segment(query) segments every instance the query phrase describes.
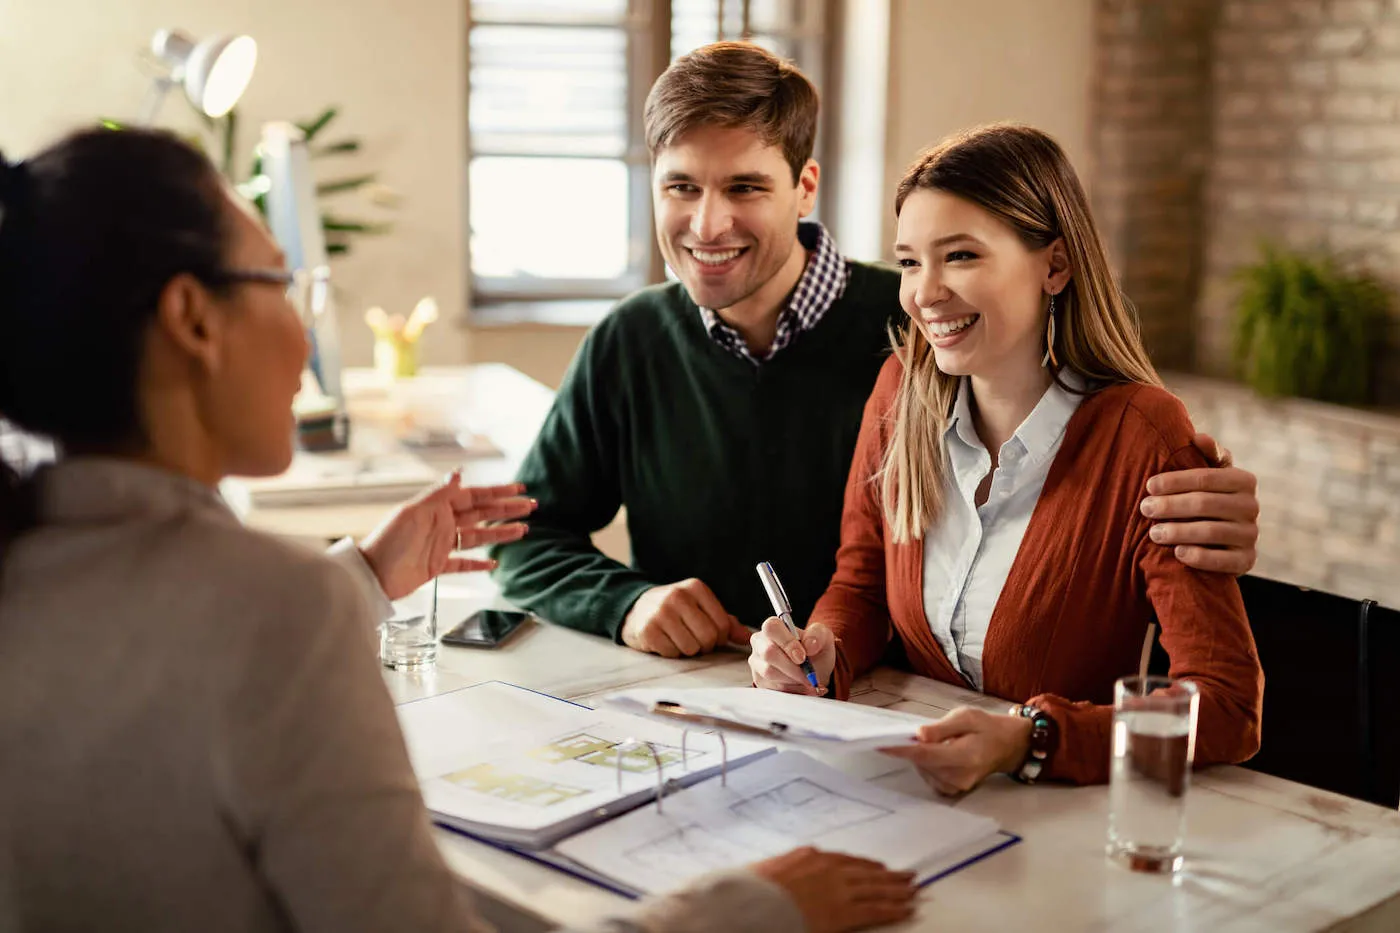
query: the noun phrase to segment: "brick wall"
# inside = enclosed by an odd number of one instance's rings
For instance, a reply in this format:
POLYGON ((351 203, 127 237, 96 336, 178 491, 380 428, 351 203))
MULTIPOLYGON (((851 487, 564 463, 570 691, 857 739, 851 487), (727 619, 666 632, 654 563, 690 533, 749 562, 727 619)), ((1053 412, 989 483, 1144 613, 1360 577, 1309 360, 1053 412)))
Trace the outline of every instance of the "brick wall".
POLYGON ((1196 425, 1226 443, 1239 463, 1258 474, 1261 511, 1258 574, 1359 599, 1369 598, 1400 609, 1400 419, 1304 400, 1264 401, 1243 387, 1206 378, 1168 374, 1168 385, 1184 400, 1196 425))
MULTIPOLYGON (((1400 2, 1384 0, 1222 0, 1213 46, 1214 125, 1213 147, 1206 201, 1205 271, 1199 306, 1198 366, 1204 372, 1225 373, 1229 370, 1234 268, 1256 257, 1258 237, 1265 233, 1295 247, 1322 247, 1356 257, 1393 287, 1400 286, 1400 37, 1400 2)), ((1379 402, 1400 405, 1400 311, 1397 307, 1387 333, 1376 388, 1379 402)))
POLYGON ((1093 163, 1091 185, 1096 215, 1125 289, 1139 310, 1146 344, 1159 366, 1190 368, 1194 355, 1194 312, 1200 280, 1203 233, 1203 191, 1209 165, 1212 126, 1210 44, 1218 13, 1216 0, 1101 0, 1096 11, 1096 58, 1090 134, 1093 163))

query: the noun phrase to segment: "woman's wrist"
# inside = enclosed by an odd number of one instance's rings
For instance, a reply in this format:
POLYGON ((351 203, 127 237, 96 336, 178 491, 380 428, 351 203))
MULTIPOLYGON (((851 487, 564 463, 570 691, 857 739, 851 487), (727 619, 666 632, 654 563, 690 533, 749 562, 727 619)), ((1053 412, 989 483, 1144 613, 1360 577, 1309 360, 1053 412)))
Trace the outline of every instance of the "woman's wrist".
POLYGON ((1015 773, 1021 768, 1030 752, 1030 745, 1033 723, 1022 716, 1013 714, 1006 717, 1009 736, 1007 754, 996 770, 1005 773, 1015 773))
POLYGON ((1028 730, 1021 760, 1007 771, 1013 778, 1023 783, 1034 783, 1048 764, 1051 756, 1058 744, 1058 725, 1048 713, 1034 706, 1018 705, 1011 708, 1010 715, 1026 723, 1028 730))

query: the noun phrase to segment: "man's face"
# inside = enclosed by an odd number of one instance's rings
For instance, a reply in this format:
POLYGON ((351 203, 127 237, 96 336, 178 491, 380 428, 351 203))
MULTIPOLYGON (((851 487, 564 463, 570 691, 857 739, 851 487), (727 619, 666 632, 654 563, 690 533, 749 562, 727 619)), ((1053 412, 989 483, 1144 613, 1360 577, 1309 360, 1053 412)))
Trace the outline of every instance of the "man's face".
POLYGON ((659 245, 665 259, 698 306, 719 310, 731 308, 759 291, 801 247, 797 239, 797 220, 812 213, 819 175, 816 163, 809 160, 795 185, 780 146, 765 145, 753 131, 740 128, 699 127, 657 152, 653 172, 654 211, 659 245))

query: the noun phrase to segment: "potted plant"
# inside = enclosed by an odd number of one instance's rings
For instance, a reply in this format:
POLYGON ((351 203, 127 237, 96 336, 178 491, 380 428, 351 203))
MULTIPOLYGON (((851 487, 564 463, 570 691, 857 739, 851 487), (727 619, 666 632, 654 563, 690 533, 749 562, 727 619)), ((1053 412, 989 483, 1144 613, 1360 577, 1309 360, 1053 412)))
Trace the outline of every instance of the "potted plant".
POLYGON ((1370 397, 1372 361, 1380 338, 1380 328, 1391 299, 1388 291, 1366 272, 1347 268, 1335 257, 1288 251, 1266 241, 1261 246, 1261 260, 1237 270, 1236 277, 1242 286, 1236 306, 1234 358, 1241 375, 1259 393, 1271 396, 1298 396, 1351 405, 1365 404, 1370 397))

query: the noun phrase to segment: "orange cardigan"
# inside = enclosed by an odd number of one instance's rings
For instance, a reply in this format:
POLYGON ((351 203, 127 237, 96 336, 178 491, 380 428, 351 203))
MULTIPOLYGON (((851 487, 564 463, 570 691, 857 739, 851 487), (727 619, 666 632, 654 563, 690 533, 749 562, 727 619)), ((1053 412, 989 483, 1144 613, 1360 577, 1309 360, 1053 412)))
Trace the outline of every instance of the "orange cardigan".
MULTIPOLYGON (((1193 679, 1200 691, 1195 757, 1197 765, 1242 762, 1258 751, 1263 676, 1237 584, 1232 576, 1195 571, 1177 561, 1169 548, 1151 543, 1139 506, 1147 478, 1159 472, 1207 465, 1191 441, 1193 429, 1182 403, 1164 389, 1136 384, 1107 387, 1084 399, 1071 419, 989 624, 982 661, 986 694, 1037 705, 1055 718, 1061 737, 1044 776, 1080 783, 1104 782, 1109 776, 1113 681, 1136 670, 1147 626, 1156 617, 1174 677, 1193 679)), ((885 539, 877 471, 890 434, 892 404, 903 366, 889 358, 867 403, 846 491, 836 573, 810 618, 832 627, 838 642, 833 695, 848 699, 852 677, 876 667, 892 638, 899 638, 916 673, 967 687, 934 638, 923 610, 923 540, 897 545, 885 539)))

